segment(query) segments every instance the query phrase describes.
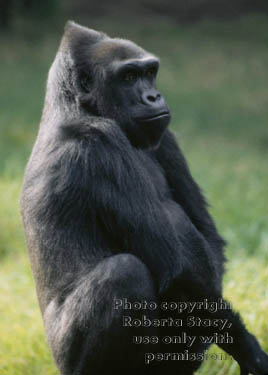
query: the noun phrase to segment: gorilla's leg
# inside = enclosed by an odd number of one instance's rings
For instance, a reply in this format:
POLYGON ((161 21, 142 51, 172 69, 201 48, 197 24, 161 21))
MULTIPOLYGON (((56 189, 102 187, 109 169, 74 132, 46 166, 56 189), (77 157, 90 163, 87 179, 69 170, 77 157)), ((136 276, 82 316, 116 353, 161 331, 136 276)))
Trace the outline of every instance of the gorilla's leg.
POLYGON ((123 315, 139 318, 144 314, 151 318, 157 317, 157 311, 138 310, 140 311, 114 309, 114 298, 122 299, 126 298, 130 301, 156 301, 155 290, 151 275, 146 266, 135 256, 128 254, 120 254, 103 259, 90 273, 80 277, 76 286, 63 302, 59 302, 57 297, 51 301, 44 314, 44 318, 48 340, 51 346, 54 357, 62 375, 113 374, 130 373, 139 367, 139 375, 144 363, 144 353, 150 350, 149 345, 139 345, 133 343, 132 335, 154 335, 155 328, 131 327, 123 327, 123 315))

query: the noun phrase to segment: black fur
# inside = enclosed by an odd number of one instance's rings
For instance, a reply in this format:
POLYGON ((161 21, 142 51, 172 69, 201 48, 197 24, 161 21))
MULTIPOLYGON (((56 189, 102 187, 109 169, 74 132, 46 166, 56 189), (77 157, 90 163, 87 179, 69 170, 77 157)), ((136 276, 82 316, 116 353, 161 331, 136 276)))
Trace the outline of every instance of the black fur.
MULTIPOLYGON (((137 373, 142 374, 175 374, 190 375, 200 366, 200 361, 169 361, 148 365, 144 364, 144 352, 182 352, 186 349, 201 354, 209 345, 196 344, 190 349, 185 346, 137 345, 132 344, 132 335, 178 335, 180 331, 168 328, 122 328, 122 310, 113 309, 113 298, 126 298, 130 301, 201 301, 205 298, 212 302, 221 298, 224 257, 223 252, 224 242, 218 233, 199 188, 193 179, 174 137, 166 128, 170 118, 169 110, 164 100, 154 86, 159 60, 131 42, 119 39, 112 39, 104 34, 68 22, 61 45, 49 74, 45 104, 39 133, 26 171, 21 202, 26 237, 40 305, 51 350, 62 375, 113 374, 137 373)), ((268 358, 254 337, 247 332, 238 315, 228 309, 212 314, 200 311, 200 317, 229 319, 232 324, 229 332, 234 338, 234 344, 221 344, 222 348, 233 355, 243 369, 243 374, 265 375, 268 369, 268 358)), ((162 311, 131 311, 127 314, 136 318, 144 314, 151 318, 165 317, 162 311)), ((188 331, 192 335, 209 334, 216 330, 197 328, 188 331)))

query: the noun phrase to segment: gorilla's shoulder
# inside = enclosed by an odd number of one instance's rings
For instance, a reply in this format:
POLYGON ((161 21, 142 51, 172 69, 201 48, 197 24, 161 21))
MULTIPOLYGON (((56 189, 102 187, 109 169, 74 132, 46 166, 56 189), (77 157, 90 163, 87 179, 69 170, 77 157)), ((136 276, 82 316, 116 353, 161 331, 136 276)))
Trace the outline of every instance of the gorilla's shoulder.
POLYGON ((92 116, 87 118, 83 121, 79 120, 74 120, 63 122, 59 127, 59 136, 62 141, 72 141, 76 142, 85 141, 89 144, 103 143, 107 144, 111 144, 128 147, 129 143, 128 139, 123 132, 118 124, 114 121, 109 119, 92 116))

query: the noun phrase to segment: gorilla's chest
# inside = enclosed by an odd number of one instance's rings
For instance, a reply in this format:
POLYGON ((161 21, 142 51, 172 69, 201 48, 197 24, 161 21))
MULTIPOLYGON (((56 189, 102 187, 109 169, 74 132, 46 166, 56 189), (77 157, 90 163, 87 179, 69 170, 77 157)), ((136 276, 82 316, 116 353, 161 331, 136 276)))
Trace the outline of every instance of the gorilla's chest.
POLYGON ((141 151, 140 156, 142 172, 144 176, 145 181, 147 184, 148 189, 153 189, 156 193, 160 199, 167 199, 173 198, 166 178, 165 173, 161 166, 156 159, 153 153, 148 151, 141 151))

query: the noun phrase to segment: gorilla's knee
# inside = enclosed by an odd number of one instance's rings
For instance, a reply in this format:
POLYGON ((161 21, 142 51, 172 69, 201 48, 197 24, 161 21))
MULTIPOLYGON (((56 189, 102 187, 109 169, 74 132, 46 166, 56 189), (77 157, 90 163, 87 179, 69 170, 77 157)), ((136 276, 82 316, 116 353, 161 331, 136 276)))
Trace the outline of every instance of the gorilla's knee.
POLYGON ((134 298, 138 300, 142 298, 144 299, 148 298, 153 299, 155 298, 155 286, 150 272, 144 263, 135 256, 131 254, 119 254, 106 259, 97 266, 98 270, 95 272, 100 272, 99 275, 101 277, 105 276, 103 287, 108 289, 117 296, 129 298, 134 298))

